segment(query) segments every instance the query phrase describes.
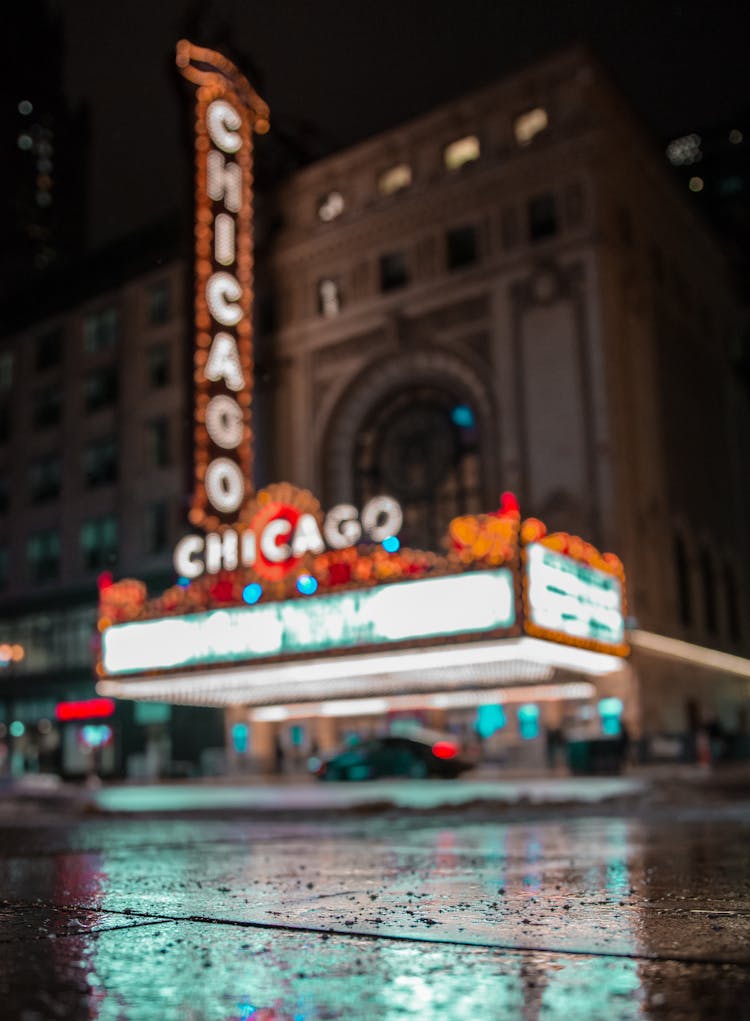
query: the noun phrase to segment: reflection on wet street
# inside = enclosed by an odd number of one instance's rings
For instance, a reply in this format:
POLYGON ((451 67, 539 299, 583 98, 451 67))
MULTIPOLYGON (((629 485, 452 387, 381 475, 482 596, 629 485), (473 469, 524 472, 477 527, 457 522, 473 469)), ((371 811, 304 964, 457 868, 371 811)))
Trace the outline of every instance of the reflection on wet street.
POLYGON ((700 819, 669 821, 610 818, 501 823, 396 817, 323 824, 192 819, 105 821, 0 830, 0 995, 15 1017, 200 1019, 447 1018, 571 1018, 750 1017, 750 873, 747 869, 750 816, 713 812, 700 819))

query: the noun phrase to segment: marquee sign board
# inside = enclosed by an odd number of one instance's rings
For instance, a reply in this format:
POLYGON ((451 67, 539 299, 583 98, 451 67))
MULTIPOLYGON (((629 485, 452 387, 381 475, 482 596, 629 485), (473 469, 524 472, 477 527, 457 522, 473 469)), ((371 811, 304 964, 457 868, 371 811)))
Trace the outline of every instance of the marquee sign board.
POLYGON ((625 629, 623 584, 618 576, 577 561, 535 541, 525 548, 525 630, 532 635, 585 646, 602 651, 617 652, 623 649, 625 641, 625 629))
POLYGON ((206 613, 123 624, 108 628, 103 635, 102 662, 108 676, 239 662, 258 662, 274 658, 422 641, 458 635, 471 636, 509 633, 517 618, 513 574, 507 567, 496 570, 433 578, 351 591, 304 600, 290 600, 251 607, 234 607, 206 613))

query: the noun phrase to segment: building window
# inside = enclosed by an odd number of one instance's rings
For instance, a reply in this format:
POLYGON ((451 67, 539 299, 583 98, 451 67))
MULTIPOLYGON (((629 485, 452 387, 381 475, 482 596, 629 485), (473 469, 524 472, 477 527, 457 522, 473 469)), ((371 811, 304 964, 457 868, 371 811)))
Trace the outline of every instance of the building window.
POLYGON ((106 366, 87 375, 84 382, 84 394, 85 408, 87 412, 93 412, 112 405, 117 400, 117 372, 115 366, 106 366))
POLYGON ((516 142, 521 146, 529 145, 537 135, 548 127, 548 116, 546 110, 541 107, 536 107, 519 115, 515 120, 513 125, 516 142))
POLYGON ((168 545, 168 508, 166 502, 155 502, 146 507, 146 526, 145 530, 146 536, 146 552, 156 554, 164 552, 168 545))
POLYGON ((5 442, 10 438, 11 432, 11 422, 12 420, 10 402, 7 400, 0 399, 0 443, 5 442))
POLYGON ((165 386, 169 383, 170 373, 170 352, 167 345, 160 344, 152 346, 148 352, 148 375, 149 383, 152 388, 160 388, 165 386))
POLYGON ((724 588, 727 616, 728 634, 732 642, 739 642, 741 638, 741 632, 738 588, 734 569, 730 563, 724 563, 724 588))
POLYGON ((43 429, 59 424, 62 418, 62 393, 59 386, 49 386, 36 391, 33 397, 32 412, 32 422, 35 429, 43 429))
POLYGON ((169 437, 169 421, 165 418, 158 418, 146 424, 146 447, 147 463, 153 467, 166 467, 170 462, 169 437))
POLYGON ((42 371, 59 365, 62 359, 63 341, 63 332, 61 328, 56 328, 42 334, 36 339, 35 366, 37 371, 42 371))
POLYGON ((31 462, 29 466, 29 483, 30 497, 33 503, 41 503, 56 499, 60 496, 62 481, 61 460, 58 454, 51 454, 31 462))
POLYGON ((690 572, 685 543, 681 535, 677 535, 674 542, 674 558, 677 589, 679 619, 682 625, 690 626, 692 622, 692 598, 690 580, 690 572))
POLYGON ((27 543, 27 562, 30 579, 35 582, 43 582, 56 579, 59 575, 61 550, 60 537, 58 531, 48 530, 30 536, 27 543))
POLYGON ((345 202, 341 192, 333 190, 329 193, 319 202, 317 211, 319 219, 326 223, 331 222, 340 216, 343 212, 345 208, 345 202))
POLYGON ((478 137, 474 135, 469 135, 456 140, 445 147, 443 155, 445 168, 449 170, 455 170, 468 163, 478 160, 481 153, 480 143, 478 137))
POLYGON ((406 257, 403 252, 393 252, 381 256, 379 261, 380 271, 380 290, 386 292, 400 288, 406 285, 409 279, 406 257))
POLYGON ((502 211, 501 218, 501 234, 503 249, 509 250, 515 247, 519 242, 519 217, 516 208, 512 207, 507 207, 502 211))
POLYGON ((585 205, 584 194, 584 190, 581 184, 576 182, 569 185, 565 188, 564 198, 565 206, 565 214, 566 222, 569 227, 575 227, 580 225, 584 219, 584 211, 585 205))
POLYGON ((110 307, 87 315, 84 320, 84 351, 89 354, 93 354, 113 349, 117 343, 119 332, 119 313, 116 308, 110 307))
POLYGON ((378 190, 381 195, 390 195, 402 190, 410 186, 412 182, 412 171, 410 165, 406 163, 399 163, 389 168, 380 174, 378 181, 378 190))
POLYGON ((81 527, 80 538, 80 543, 83 567, 90 570, 107 568, 116 565, 118 553, 118 532, 117 519, 110 515, 84 522, 81 527))
POLYGON ((711 557, 708 550, 702 549, 700 555, 699 561, 706 630, 711 634, 715 634, 717 630, 717 609, 715 579, 715 574, 711 557))
POLYGON ((533 242, 556 235, 558 227, 555 197, 551 194, 545 194, 531 198, 527 205, 529 237, 533 242))
POLYGON ((318 282, 318 310, 320 315, 327 318, 335 317, 339 314, 341 307, 341 297, 339 283, 334 279, 330 278, 326 278, 318 282))
POLYGON ((470 225, 449 230, 446 235, 446 261, 449 269, 455 269, 470 265, 476 262, 478 258, 478 251, 477 232, 474 226, 470 225))
POLYGON ((116 440, 112 437, 107 437, 94 440, 86 444, 83 452, 82 463, 84 482, 85 486, 89 488, 113 483, 117 480, 118 468, 116 440))
POLYGON ((161 325, 169 321, 171 309, 171 296, 169 282, 162 282, 149 288, 149 321, 151 325, 161 325))
POLYGON ((467 402, 436 386, 424 385, 397 391, 381 402, 360 430, 356 440, 354 472, 356 499, 364 502, 382 492, 391 493, 402 504, 404 523, 400 536, 405 545, 437 550, 451 519, 463 514, 480 512, 482 503, 479 440, 476 410, 467 402))
POLYGON ((11 388, 13 381, 14 356, 12 351, 3 351, 0 355, 0 391, 7 391, 11 388))

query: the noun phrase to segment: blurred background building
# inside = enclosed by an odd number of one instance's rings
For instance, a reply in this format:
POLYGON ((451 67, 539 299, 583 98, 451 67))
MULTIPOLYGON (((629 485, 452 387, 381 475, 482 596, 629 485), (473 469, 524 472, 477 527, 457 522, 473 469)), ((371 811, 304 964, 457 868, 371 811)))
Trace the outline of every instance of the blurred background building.
MULTIPOLYGON (((748 320, 736 297, 741 237, 729 251, 693 202, 702 192, 680 180, 591 55, 574 47, 486 89, 288 175, 260 196, 256 424, 261 436, 256 484, 284 479, 315 492, 325 506, 391 492, 405 508, 404 543, 435 549, 454 515, 494 510, 501 490, 516 492, 523 512, 619 554, 628 574, 634 672, 621 693, 631 735, 673 740, 676 755, 687 754, 691 735, 709 724, 734 735, 746 733, 750 678, 740 660, 712 659, 709 650, 749 654, 750 391, 743 352, 748 320), (697 657, 653 635, 691 643, 703 650, 697 657)), ((17 769, 47 767, 74 774, 87 768, 79 726, 55 723, 57 702, 90 698, 98 576, 143 577, 155 591, 174 581, 170 550, 184 530, 191 478, 189 365, 192 353, 190 211, 182 219, 46 276, 6 300, 0 344, 0 642, 21 645, 26 655, 0 672, 0 715, 17 769)), ((116 740, 102 750, 102 770, 136 775, 222 768, 225 726, 219 710, 134 704, 117 708, 116 740)), ((529 743, 516 717, 495 740, 498 754, 518 745, 532 750, 513 761, 542 764, 544 732, 575 722, 572 707, 552 701, 542 707, 541 726, 529 743)), ((313 709, 309 719, 272 724, 274 742, 302 756, 320 743, 313 709)), ((340 718, 326 741, 374 728, 373 718, 340 718)), ((470 727, 476 708, 453 715, 453 724, 470 727)), ((746 153, 748 142, 727 137, 731 153, 746 153)), ((251 710, 228 714, 260 728, 251 710)))

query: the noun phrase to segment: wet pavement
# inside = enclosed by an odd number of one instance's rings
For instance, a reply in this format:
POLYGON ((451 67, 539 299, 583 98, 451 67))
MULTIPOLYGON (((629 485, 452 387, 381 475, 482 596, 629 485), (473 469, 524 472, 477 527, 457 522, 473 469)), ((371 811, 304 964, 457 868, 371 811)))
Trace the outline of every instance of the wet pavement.
POLYGON ((647 812, 573 818, 557 807, 545 817, 511 820, 499 811, 465 821, 459 812, 420 817, 403 812, 322 821, 194 816, 7 820, 0 831, 0 1015, 15 1019, 209 1019, 456 1018, 750 1018, 750 803, 735 801, 653 807, 647 812))

